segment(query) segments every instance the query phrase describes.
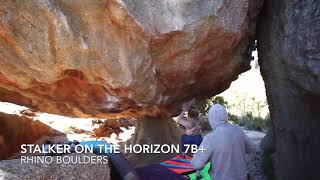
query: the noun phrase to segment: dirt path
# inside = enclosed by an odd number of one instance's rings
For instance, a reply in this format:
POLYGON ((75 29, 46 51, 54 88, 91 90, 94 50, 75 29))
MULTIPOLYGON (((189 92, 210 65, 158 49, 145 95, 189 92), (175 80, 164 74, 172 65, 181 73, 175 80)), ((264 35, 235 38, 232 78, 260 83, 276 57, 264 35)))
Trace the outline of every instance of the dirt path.
POLYGON ((250 174, 253 178, 255 180, 266 180, 266 178, 263 173, 261 167, 262 152, 260 146, 261 141, 262 139, 265 135, 265 133, 263 133, 255 131, 249 131, 245 130, 246 134, 250 137, 256 146, 257 151, 253 153, 249 153, 247 156, 248 168, 248 170, 250 174))

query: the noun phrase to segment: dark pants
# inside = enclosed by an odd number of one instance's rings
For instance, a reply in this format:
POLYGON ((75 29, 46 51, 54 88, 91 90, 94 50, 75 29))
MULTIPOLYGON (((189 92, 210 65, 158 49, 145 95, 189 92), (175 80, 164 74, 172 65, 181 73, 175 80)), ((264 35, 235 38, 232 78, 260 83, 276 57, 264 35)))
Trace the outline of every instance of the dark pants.
POLYGON ((134 180, 139 179, 136 174, 135 169, 134 171, 133 167, 130 162, 126 159, 122 153, 111 153, 107 155, 110 162, 111 168, 111 179, 116 180, 126 180, 130 179, 134 180), (131 173, 134 177, 128 178, 128 175, 131 173))
POLYGON ((180 151, 189 155, 193 154, 191 153, 191 149, 189 148, 188 152, 184 152, 186 151, 188 147, 183 145, 187 144, 190 145, 191 145, 195 144, 194 145, 200 146, 201 143, 203 139, 201 135, 202 134, 194 135, 188 135, 184 134, 183 136, 182 134, 181 141, 181 150, 183 151, 180 151))

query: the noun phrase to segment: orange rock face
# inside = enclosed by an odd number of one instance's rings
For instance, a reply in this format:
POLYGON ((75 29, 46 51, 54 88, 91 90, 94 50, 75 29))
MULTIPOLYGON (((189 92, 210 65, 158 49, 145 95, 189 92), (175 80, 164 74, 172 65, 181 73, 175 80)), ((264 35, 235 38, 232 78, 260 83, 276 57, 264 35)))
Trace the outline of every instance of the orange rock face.
POLYGON ((15 153, 20 151, 20 145, 23 144, 33 143, 42 137, 49 135, 52 129, 48 126, 38 121, 33 120, 24 116, 21 117, 16 115, 12 115, 0 113, 0 150, 1 148, 0 155, 0 160, 5 159, 9 157, 15 153))
POLYGON ((173 111, 178 104, 191 97, 196 96, 201 98, 213 95, 225 90, 238 75, 248 67, 249 61, 247 54, 253 39, 255 23, 255 15, 258 10, 257 5, 246 0, 226 1, 209 0, 199 1, 168 1, 88 0, 42 0, 16 1, 0 0, 0 100, 12 102, 47 112, 85 117, 90 116, 102 117, 139 116, 154 114, 163 110, 173 111))

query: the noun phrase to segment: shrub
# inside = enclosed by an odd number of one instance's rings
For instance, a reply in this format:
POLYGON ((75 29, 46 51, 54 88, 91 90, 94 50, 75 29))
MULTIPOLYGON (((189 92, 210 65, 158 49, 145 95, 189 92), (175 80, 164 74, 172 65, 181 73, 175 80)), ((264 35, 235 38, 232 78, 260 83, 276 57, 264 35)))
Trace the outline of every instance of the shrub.
POLYGON ((262 156, 261 167, 263 172, 266 176, 268 180, 275 180, 274 169, 274 164, 272 156, 272 154, 268 152, 263 152, 262 156))
POLYGON ((227 100, 226 102, 222 96, 214 96, 214 97, 207 99, 198 101, 196 104, 197 109, 199 109, 200 113, 204 115, 205 116, 207 116, 207 114, 209 110, 210 107, 214 104, 218 103, 225 106, 226 107, 228 107, 229 106, 227 100))
POLYGON ((247 129, 252 130, 261 131, 268 128, 268 126, 269 116, 265 117, 266 118, 260 117, 255 117, 251 114, 253 113, 247 113, 246 115, 239 117, 235 115, 229 114, 229 120, 237 124, 246 128, 247 129))
MULTIPOLYGON (((252 99, 251 103, 254 104, 248 108, 244 108, 241 114, 242 115, 237 115, 229 113, 229 120, 234 123, 244 127, 247 129, 252 130, 261 131, 267 129, 269 124, 268 121, 270 120, 270 116, 268 114, 266 117, 262 117, 260 112, 262 108, 266 106, 265 104, 267 103, 258 101, 253 98, 252 99)), ((231 107, 227 101, 221 96, 216 96, 211 98, 199 101, 195 104, 200 113, 207 117, 207 114, 209 109, 213 104, 218 103, 223 105, 227 108, 231 107)), ((209 127, 208 129, 210 129, 210 127, 209 122, 205 122, 203 126, 204 128, 209 127)))

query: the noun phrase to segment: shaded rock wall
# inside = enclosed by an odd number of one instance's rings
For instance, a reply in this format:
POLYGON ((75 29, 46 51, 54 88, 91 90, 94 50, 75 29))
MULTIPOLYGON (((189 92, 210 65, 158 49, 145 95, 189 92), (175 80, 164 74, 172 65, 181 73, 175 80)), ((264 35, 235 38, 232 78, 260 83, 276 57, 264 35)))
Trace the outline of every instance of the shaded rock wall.
POLYGON ((291 0, 267 0, 265 3, 258 26, 258 42, 259 62, 261 66, 262 75, 265 82, 269 107, 271 112, 271 116, 276 146, 276 173, 278 179, 319 179, 320 175, 320 130, 320 45, 320 2, 316 0, 305 1, 291 0))
POLYGON ((12 102, 34 108, 38 110, 66 115, 106 117, 115 116, 138 116, 151 115, 164 109, 174 111, 179 103, 193 96, 198 96, 202 98, 216 94, 228 88, 232 80, 236 79, 238 74, 249 68, 249 56, 255 30, 255 23, 260 1, 237 0, 233 1, 222 0, 184 1, 185 0, 174 1, 168 0, 164 1, 90 0, 46 0, 14 1, 0 0, 0 100, 12 102))
POLYGON ((1 113, 0 114, 0 160, 5 159, 11 156, 15 153, 20 151, 20 145, 23 144, 33 143, 39 139, 45 136, 49 135, 52 129, 48 126, 38 121, 33 121, 35 120, 25 117, 21 117, 16 115, 12 115, 1 113))
MULTIPOLYGON (((181 136, 183 133, 182 129, 177 128, 177 124, 173 121, 171 117, 166 116, 166 114, 162 114, 156 117, 146 117, 137 121, 136 122, 135 131, 134 135, 129 142, 133 144, 139 144, 142 146, 145 144, 151 144, 149 145, 158 144, 178 145, 180 142, 181 136)), ((131 153, 133 154, 128 153, 128 157, 131 163, 132 163, 136 166, 154 163, 158 163, 176 156, 176 153, 162 153, 158 154, 154 153, 137 153, 139 154, 131 153)))

